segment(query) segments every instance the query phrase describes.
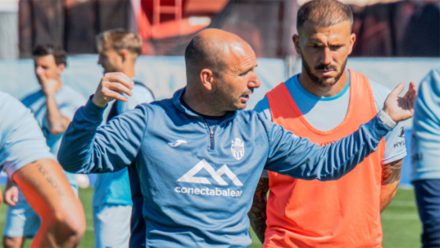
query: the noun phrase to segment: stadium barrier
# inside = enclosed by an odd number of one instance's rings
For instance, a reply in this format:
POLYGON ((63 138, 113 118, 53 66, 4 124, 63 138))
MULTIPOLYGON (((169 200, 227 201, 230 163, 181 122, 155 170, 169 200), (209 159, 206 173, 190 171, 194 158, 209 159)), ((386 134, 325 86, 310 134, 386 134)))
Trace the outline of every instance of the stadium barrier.
MULTIPOLYGON (((431 68, 440 67, 440 58, 371 58, 350 58, 348 63, 349 67, 366 75, 373 80, 391 89, 396 83, 413 81, 417 84, 431 68)), ((150 87, 158 99, 171 97, 175 90, 184 86, 186 81, 185 77, 184 58, 179 56, 171 57, 157 57, 141 56, 136 65, 137 79, 150 87)), ((33 70, 33 63, 31 59, 21 59, 19 60, 0 60, 0 74, 2 78, 0 84, 0 90, 20 98, 39 88, 33 70)), ((75 55, 68 58, 68 66, 63 76, 63 82, 87 97, 94 92, 102 74, 102 69, 97 63, 98 55, 75 55)), ((261 80, 261 88, 255 91, 249 102, 249 108, 253 107, 259 99, 263 97, 265 92, 295 73, 299 72, 301 68, 301 62, 292 58, 287 58, 286 60, 276 59, 259 58, 257 72, 261 80)), ((411 165, 408 156, 404 161, 401 184, 403 186, 410 186, 411 165)), ((411 128, 411 119, 405 122, 408 131, 405 135, 407 142, 407 147, 409 148, 411 128)))

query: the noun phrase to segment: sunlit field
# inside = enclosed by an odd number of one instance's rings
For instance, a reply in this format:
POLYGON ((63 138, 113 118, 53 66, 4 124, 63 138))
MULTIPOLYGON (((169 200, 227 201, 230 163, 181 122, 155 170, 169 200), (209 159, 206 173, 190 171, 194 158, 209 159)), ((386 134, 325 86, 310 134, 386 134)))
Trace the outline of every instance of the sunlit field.
MULTIPOLYGON (((391 204, 384 212, 382 215, 384 234, 384 248, 409 248, 420 247, 419 242, 419 235, 421 230, 421 226, 418 219, 414 198, 413 191, 409 189, 401 189, 391 204)), ((80 197, 85 209, 87 221, 87 227, 85 235, 80 245, 81 248, 92 248, 94 245, 93 224, 92 211, 92 198, 93 190, 90 188, 85 190, 80 190, 80 197)), ((0 210, 0 229, 2 233, 5 219, 5 215, 7 207, 3 204, 0 210)), ((255 236, 253 236, 253 243, 250 247, 254 248, 261 247, 261 245, 255 236)), ((29 247, 29 242, 27 242, 25 247, 29 247)))

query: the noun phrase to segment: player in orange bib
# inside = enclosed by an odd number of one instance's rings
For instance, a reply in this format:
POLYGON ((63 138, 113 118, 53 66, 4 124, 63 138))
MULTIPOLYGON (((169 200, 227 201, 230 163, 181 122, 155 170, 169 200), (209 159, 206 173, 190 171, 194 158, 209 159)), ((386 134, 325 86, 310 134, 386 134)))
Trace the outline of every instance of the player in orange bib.
MULTIPOLYGON (((380 213, 390 203, 396 192, 399 183, 402 160, 406 154, 402 126, 397 126, 381 143, 376 151, 363 160, 359 166, 339 180, 323 182, 294 179, 272 172, 263 175, 255 195, 254 204, 250 214, 254 230, 267 247, 382 247, 382 231, 380 213), (266 197, 268 188, 270 192, 266 202, 266 197)), ((270 91, 256 106, 256 110, 265 113, 267 117, 299 136, 309 138, 312 142, 323 145, 337 140, 353 132, 363 123, 376 115, 385 100, 388 90, 359 73, 346 68, 347 58, 351 52, 356 38, 352 31, 353 16, 350 7, 335 0, 314 0, 302 6, 298 12, 297 27, 298 33, 292 37, 297 53, 302 57, 302 71, 270 91)))

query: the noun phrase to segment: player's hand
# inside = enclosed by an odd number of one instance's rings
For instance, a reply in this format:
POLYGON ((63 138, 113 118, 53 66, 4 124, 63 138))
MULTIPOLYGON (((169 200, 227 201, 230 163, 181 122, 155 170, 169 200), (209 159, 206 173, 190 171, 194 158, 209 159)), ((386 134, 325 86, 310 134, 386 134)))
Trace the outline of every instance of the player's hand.
POLYGON ((402 84, 397 85, 389 94, 386 99, 383 107, 383 111, 387 113, 395 122, 403 121, 412 117, 414 112, 414 104, 416 97, 416 88, 413 82, 410 82, 407 92, 402 96, 400 96, 405 86, 402 84))
POLYGON ((42 78, 41 81, 41 85, 43 93, 47 96, 54 96, 56 93, 57 89, 56 84, 57 84, 56 80, 52 79, 42 78))
POLYGON ((134 85, 133 81, 128 76, 123 73, 119 72, 113 72, 109 73, 105 73, 92 99, 94 104, 100 107, 104 107, 109 101, 115 100, 128 101, 127 97, 123 94, 130 96, 132 95, 131 91, 134 85))
POLYGON ((19 194, 19 190, 17 186, 12 184, 8 186, 7 186, 4 193, 4 199, 6 204, 10 206, 15 206, 18 201, 19 194))

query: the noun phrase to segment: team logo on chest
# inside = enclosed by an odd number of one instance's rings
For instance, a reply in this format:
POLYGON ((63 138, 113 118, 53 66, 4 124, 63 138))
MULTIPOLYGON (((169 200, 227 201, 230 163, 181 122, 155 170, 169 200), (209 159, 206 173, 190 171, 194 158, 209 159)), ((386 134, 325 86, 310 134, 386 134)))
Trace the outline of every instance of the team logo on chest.
POLYGON ((233 156, 236 160, 241 160, 243 157, 245 153, 244 143, 240 138, 236 138, 232 141, 231 148, 231 152, 233 156))

